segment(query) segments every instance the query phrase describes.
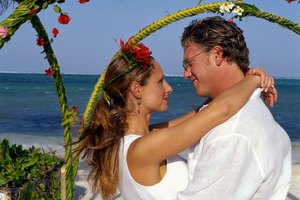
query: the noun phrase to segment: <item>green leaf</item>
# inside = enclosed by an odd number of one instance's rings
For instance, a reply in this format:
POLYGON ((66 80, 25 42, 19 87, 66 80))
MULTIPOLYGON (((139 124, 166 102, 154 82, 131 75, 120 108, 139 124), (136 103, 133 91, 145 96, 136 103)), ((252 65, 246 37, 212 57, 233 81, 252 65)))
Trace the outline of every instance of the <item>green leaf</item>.
POLYGON ((110 106, 110 101, 109 101, 105 91, 100 92, 102 93, 102 96, 109 106, 110 106))
POLYGON ((54 7, 54 11, 57 13, 62 13, 62 10, 59 6, 55 5, 54 7))
POLYGON ((0 187, 5 185, 9 182, 13 180, 11 179, 7 179, 3 177, 0 177, 0 187))
POLYGON ((29 162, 22 164, 22 170, 24 170, 24 169, 29 167, 35 164, 38 160, 38 155, 36 154, 32 154, 34 155, 30 158, 29 162))
POLYGON ((39 188, 43 191, 45 191, 46 187, 44 183, 40 183, 39 186, 39 188))

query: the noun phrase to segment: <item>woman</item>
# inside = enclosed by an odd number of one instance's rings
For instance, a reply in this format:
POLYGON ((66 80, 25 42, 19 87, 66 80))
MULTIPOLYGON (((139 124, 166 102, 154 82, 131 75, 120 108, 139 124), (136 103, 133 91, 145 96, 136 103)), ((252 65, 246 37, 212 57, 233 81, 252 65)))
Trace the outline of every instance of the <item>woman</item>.
POLYGON ((91 166, 91 172, 89 176, 93 191, 100 191, 104 199, 111 199, 119 188, 123 199, 176 199, 176 192, 184 189, 187 183, 187 167, 185 161, 181 158, 177 154, 198 141, 204 134, 236 113, 246 102, 257 87, 263 82, 266 90, 274 84, 273 79, 260 72, 261 79, 257 76, 248 76, 235 86, 229 89, 215 99, 205 108, 198 112, 192 112, 176 120, 175 119, 169 127, 149 132, 149 123, 152 112, 165 112, 168 108, 168 95, 172 93, 172 88, 166 81, 161 67, 151 56, 149 49, 142 44, 135 44, 131 40, 125 44, 121 41, 120 53, 115 60, 111 62, 106 72, 104 89, 106 98, 101 98, 95 108, 88 126, 81 129, 78 144, 74 154, 78 155, 83 152, 83 156, 91 166))

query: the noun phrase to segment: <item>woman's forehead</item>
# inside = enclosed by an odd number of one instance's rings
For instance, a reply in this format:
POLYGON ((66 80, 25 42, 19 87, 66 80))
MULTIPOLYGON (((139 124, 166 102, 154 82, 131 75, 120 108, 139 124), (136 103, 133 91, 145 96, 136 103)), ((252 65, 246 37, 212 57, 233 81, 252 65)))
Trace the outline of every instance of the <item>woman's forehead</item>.
POLYGON ((154 60, 153 63, 154 66, 153 73, 154 71, 153 75, 155 73, 157 75, 163 75, 164 74, 161 66, 158 62, 154 60))

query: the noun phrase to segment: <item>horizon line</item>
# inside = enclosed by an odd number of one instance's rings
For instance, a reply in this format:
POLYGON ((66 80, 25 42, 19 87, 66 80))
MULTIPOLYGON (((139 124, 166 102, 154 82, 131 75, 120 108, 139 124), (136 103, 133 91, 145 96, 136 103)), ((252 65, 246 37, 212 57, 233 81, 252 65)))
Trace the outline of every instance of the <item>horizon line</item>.
MULTIPOLYGON (((11 71, 0 71, 0 74, 46 74, 43 72, 27 72, 11 71)), ((100 76, 102 74, 100 73, 81 73, 71 72, 67 72, 65 73, 59 73, 62 75, 96 75, 100 76)), ((276 79, 300 79, 300 77, 283 77, 277 76, 279 77, 273 77, 276 79)), ((170 77, 183 77, 183 75, 173 74, 165 74, 165 76, 170 77)))

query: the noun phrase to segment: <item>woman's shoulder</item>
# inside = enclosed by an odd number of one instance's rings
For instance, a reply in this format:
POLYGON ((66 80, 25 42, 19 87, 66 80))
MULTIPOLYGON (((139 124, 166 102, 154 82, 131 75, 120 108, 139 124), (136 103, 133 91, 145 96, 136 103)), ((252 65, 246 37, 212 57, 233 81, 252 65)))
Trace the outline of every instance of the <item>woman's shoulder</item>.
POLYGON ((121 145, 123 148, 124 153, 126 152, 127 154, 127 151, 132 142, 133 142, 137 139, 143 136, 136 134, 127 134, 129 135, 125 135, 122 139, 121 141, 122 141, 121 145))
POLYGON ((125 139, 129 139, 134 138, 135 139, 141 137, 142 137, 142 135, 136 134, 128 134, 123 137, 125 139))
POLYGON ((128 134, 127 136, 126 134, 123 138, 124 141, 124 145, 129 144, 130 144, 137 139, 143 136, 136 134, 128 134))

